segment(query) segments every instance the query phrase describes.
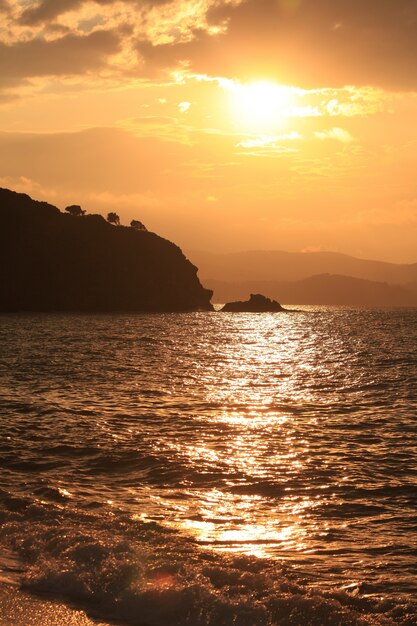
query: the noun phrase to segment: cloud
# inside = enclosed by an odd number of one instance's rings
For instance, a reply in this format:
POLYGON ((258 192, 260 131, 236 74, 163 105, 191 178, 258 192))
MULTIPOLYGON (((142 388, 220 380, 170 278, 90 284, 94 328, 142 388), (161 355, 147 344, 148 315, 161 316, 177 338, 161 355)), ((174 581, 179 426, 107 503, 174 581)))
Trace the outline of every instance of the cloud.
POLYGON ((11 189, 20 193, 24 193, 42 198, 50 200, 56 198, 56 192, 41 185, 32 179, 21 176, 6 176, 4 177, 0 177, 0 187, 11 189))
POLYGON ((192 103, 184 101, 178 104, 178 108, 181 113, 185 113, 186 112, 190 109, 192 103))
POLYGON ((60 0, 59 2, 56 0, 44 0, 34 6, 28 6, 22 13, 19 19, 20 24, 27 26, 33 26, 37 24, 46 22, 53 19, 66 12, 78 8, 83 2, 83 0, 60 0))
POLYGON ((0 132, 0 169, 2 176, 14 178, 23 177, 27 180, 35 181, 45 187, 52 186, 55 190, 64 187, 74 190, 102 192, 111 189, 113 193, 146 193, 150 190, 157 190, 166 183, 167 189, 175 182, 177 174, 173 171, 190 156, 190 148, 182 144, 164 140, 151 136, 138 137, 122 129, 96 128, 74 133, 49 133, 41 134, 0 132))
POLYGON ((317 138, 321 140, 333 139, 341 142, 342 143, 350 143, 354 141, 354 137, 346 130, 338 127, 335 127, 329 130, 317 131, 314 133, 317 138))
POLYGON ((0 42, 0 74, 3 79, 12 78, 21 78, 35 76, 79 74, 101 67, 105 63, 108 56, 117 52, 120 45, 120 38, 117 32, 102 30, 91 33, 86 36, 68 35, 53 41, 46 41, 42 39, 35 39, 10 45, 5 44, 0 42))
POLYGON ((158 207, 162 205, 160 201, 153 192, 145 193, 134 193, 126 194, 122 193, 116 194, 106 191, 108 192, 95 192, 88 194, 88 199, 94 204, 98 204, 101 206, 106 206, 120 208, 119 207, 136 209, 138 207, 158 207))
MULTIPOLYGON (((33 26, 47 22, 56 18, 68 12, 79 8, 84 5, 88 4, 88 0, 42 0, 35 5, 24 9, 19 19, 20 23, 27 26, 33 26)), ((139 8, 144 5, 149 7, 158 6, 174 2, 174 0, 118 0, 119 4, 126 4, 135 5, 139 8)), ((90 0, 99 6, 116 5, 116 0, 90 0)))
POLYGON ((343 0, 301 0, 293 11, 288 11, 281 0, 248 0, 236 5, 216 5, 208 9, 208 22, 213 25, 228 24, 218 35, 209 36, 206 29, 194 30, 192 40, 185 42, 169 42, 159 46, 152 46, 147 42, 138 42, 138 48, 147 66, 155 71, 157 67, 173 66, 180 61, 187 64, 194 72, 233 77, 250 78, 268 76, 285 83, 308 88, 324 86, 337 87, 348 85, 372 85, 390 89, 417 90, 417 76, 415 61, 417 57, 417 2, 413 0, 343 0))
MULTIPOLYGON (((0 32, 3 44, 17 47, 15 55, 10 55, 11 61, 20 63, 21 46, 33 42, 36 58, 40 52, 36 48, 36 40, 60 40, 64 34, 75 36, 90 35, 102 29, 120 40, 121 48, 117 68, 119 76, 128 74, 144 77, 153 77, 168 70, 187 68, 196 73, 246 80, 267 77, 282 83, 306 88, 339 87, 348 85, 381 87, 390 90, 417 90, 417 73, 414 68, 417 55, 417 0, 201 0, 197 2, 190 0, 44 0, 23 3, 0 0, 0 10, 6 10, 9 3, 13 10, 13 18, 0 32), (121 27, 130 27, 121 37, 121 27)), ((93 58, 78 64, 91 68, 96 67, 95 52, 87 49, 84 56, 93 58)))
MULTIPOLYGON (((211 29, 206 20, 207 11, 213 3, 218 4, 219 0, 203 0, 196 2, 189 0, 41 0, 34 2, 10 0, 10 11, 0 25, 0 76, 61 76, 67 73, 80 73, 107 66, 107 75, 125 82, 129 77, 133 79, 144 76, 142 61, 136 50, 136 41, 141 40, 154 44, 170 41, 179 41, 193 39, 193 28, 211 29), (109 59, 115 52, 119 54, 109 59)), ((6 8, 5 0, 0 0, 0 7, 6 8)), ((220 0, 227 3, 241 0, 220 0)))
MULTIPOLYGON (((137 42, 136 49, 142 59, 144 64, 143 71, 147 76, 152 76, 163 70, 171 70, 181 66, 184 67, 188 66, 200 73, 207 73, 215 76, 219 75, 221 68, 218 57, 219 53, 223 48, 224 38, 214 37, 210 35, 203 29, 193 29, 191 33, 192 37, 189 41, 177 42, 156 45, 148 40, 142 40, 137 42)), ((227 72, 228 68, 222 68, 227 72)))
MULTIPOLYGON (((290 141, 298 141, 303 139, 303 135, 296 131, 272 136, 257 136, 253 138, 246 139, 240 142, 235 146, 238 148, 251 149, 266 148, 270 148, 272 152, 282 152, 282 143, 290 141)), ((285 147, 285 151, 289 151, 285 147)))

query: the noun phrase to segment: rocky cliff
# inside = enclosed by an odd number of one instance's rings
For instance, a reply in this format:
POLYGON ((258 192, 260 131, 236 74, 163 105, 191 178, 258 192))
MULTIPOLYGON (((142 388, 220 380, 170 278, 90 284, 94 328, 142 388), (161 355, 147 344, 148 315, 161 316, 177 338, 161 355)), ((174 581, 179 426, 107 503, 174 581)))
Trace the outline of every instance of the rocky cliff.
POLYGON ((53 205, 32 200, 29 196, 0 188, 0 311, 139 311, 150 312, 212 310, 210 302, 212 291, 203 288, 197 276, 197 268, 186 259, 179 247, 153 233, 109 224, 100 215, 88 215, 80 217, 62 213, 53 205))

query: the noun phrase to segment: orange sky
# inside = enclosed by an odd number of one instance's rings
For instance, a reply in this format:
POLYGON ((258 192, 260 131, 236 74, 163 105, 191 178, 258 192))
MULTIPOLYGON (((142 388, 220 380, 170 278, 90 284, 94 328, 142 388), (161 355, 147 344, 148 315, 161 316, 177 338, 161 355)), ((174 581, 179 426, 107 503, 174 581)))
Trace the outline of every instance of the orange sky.
POLYGON ((0 186, 13 188, 62 207, 74 202, 91 212, 117 211, 125 224, 135 217, 188 250, 201 249, 220 251, 252 249, 333 250, 370 258, 404 262, 417 262, 417 0, 43 0, 0 0, 0 186))

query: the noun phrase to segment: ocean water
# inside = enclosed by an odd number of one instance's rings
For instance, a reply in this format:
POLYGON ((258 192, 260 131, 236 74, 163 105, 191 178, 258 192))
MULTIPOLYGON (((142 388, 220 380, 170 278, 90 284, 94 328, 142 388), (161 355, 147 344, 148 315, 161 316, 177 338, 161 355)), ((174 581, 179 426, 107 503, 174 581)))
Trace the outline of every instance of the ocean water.
POLYGON ((417 309, 384 310, 313 307, 289 314, 63 315, 0 316, 0 579, 87 609, 102 619, 151 626, 416 625, 417 616, 417 309))

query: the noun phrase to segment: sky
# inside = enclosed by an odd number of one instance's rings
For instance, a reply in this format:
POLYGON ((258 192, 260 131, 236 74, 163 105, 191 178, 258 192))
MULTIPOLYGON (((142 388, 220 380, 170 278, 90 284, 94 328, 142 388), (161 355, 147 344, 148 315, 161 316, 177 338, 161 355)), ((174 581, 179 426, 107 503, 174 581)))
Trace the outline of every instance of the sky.
POLYGON ((90 213, 116 211, 125 225, 133 218, 187 250, 230 251, 257 249, 300 251, 329 250, 394 262, 417 262, 417 0, 0 0, 0 184, 64 208, 69 204, 79 204, 90 213))

